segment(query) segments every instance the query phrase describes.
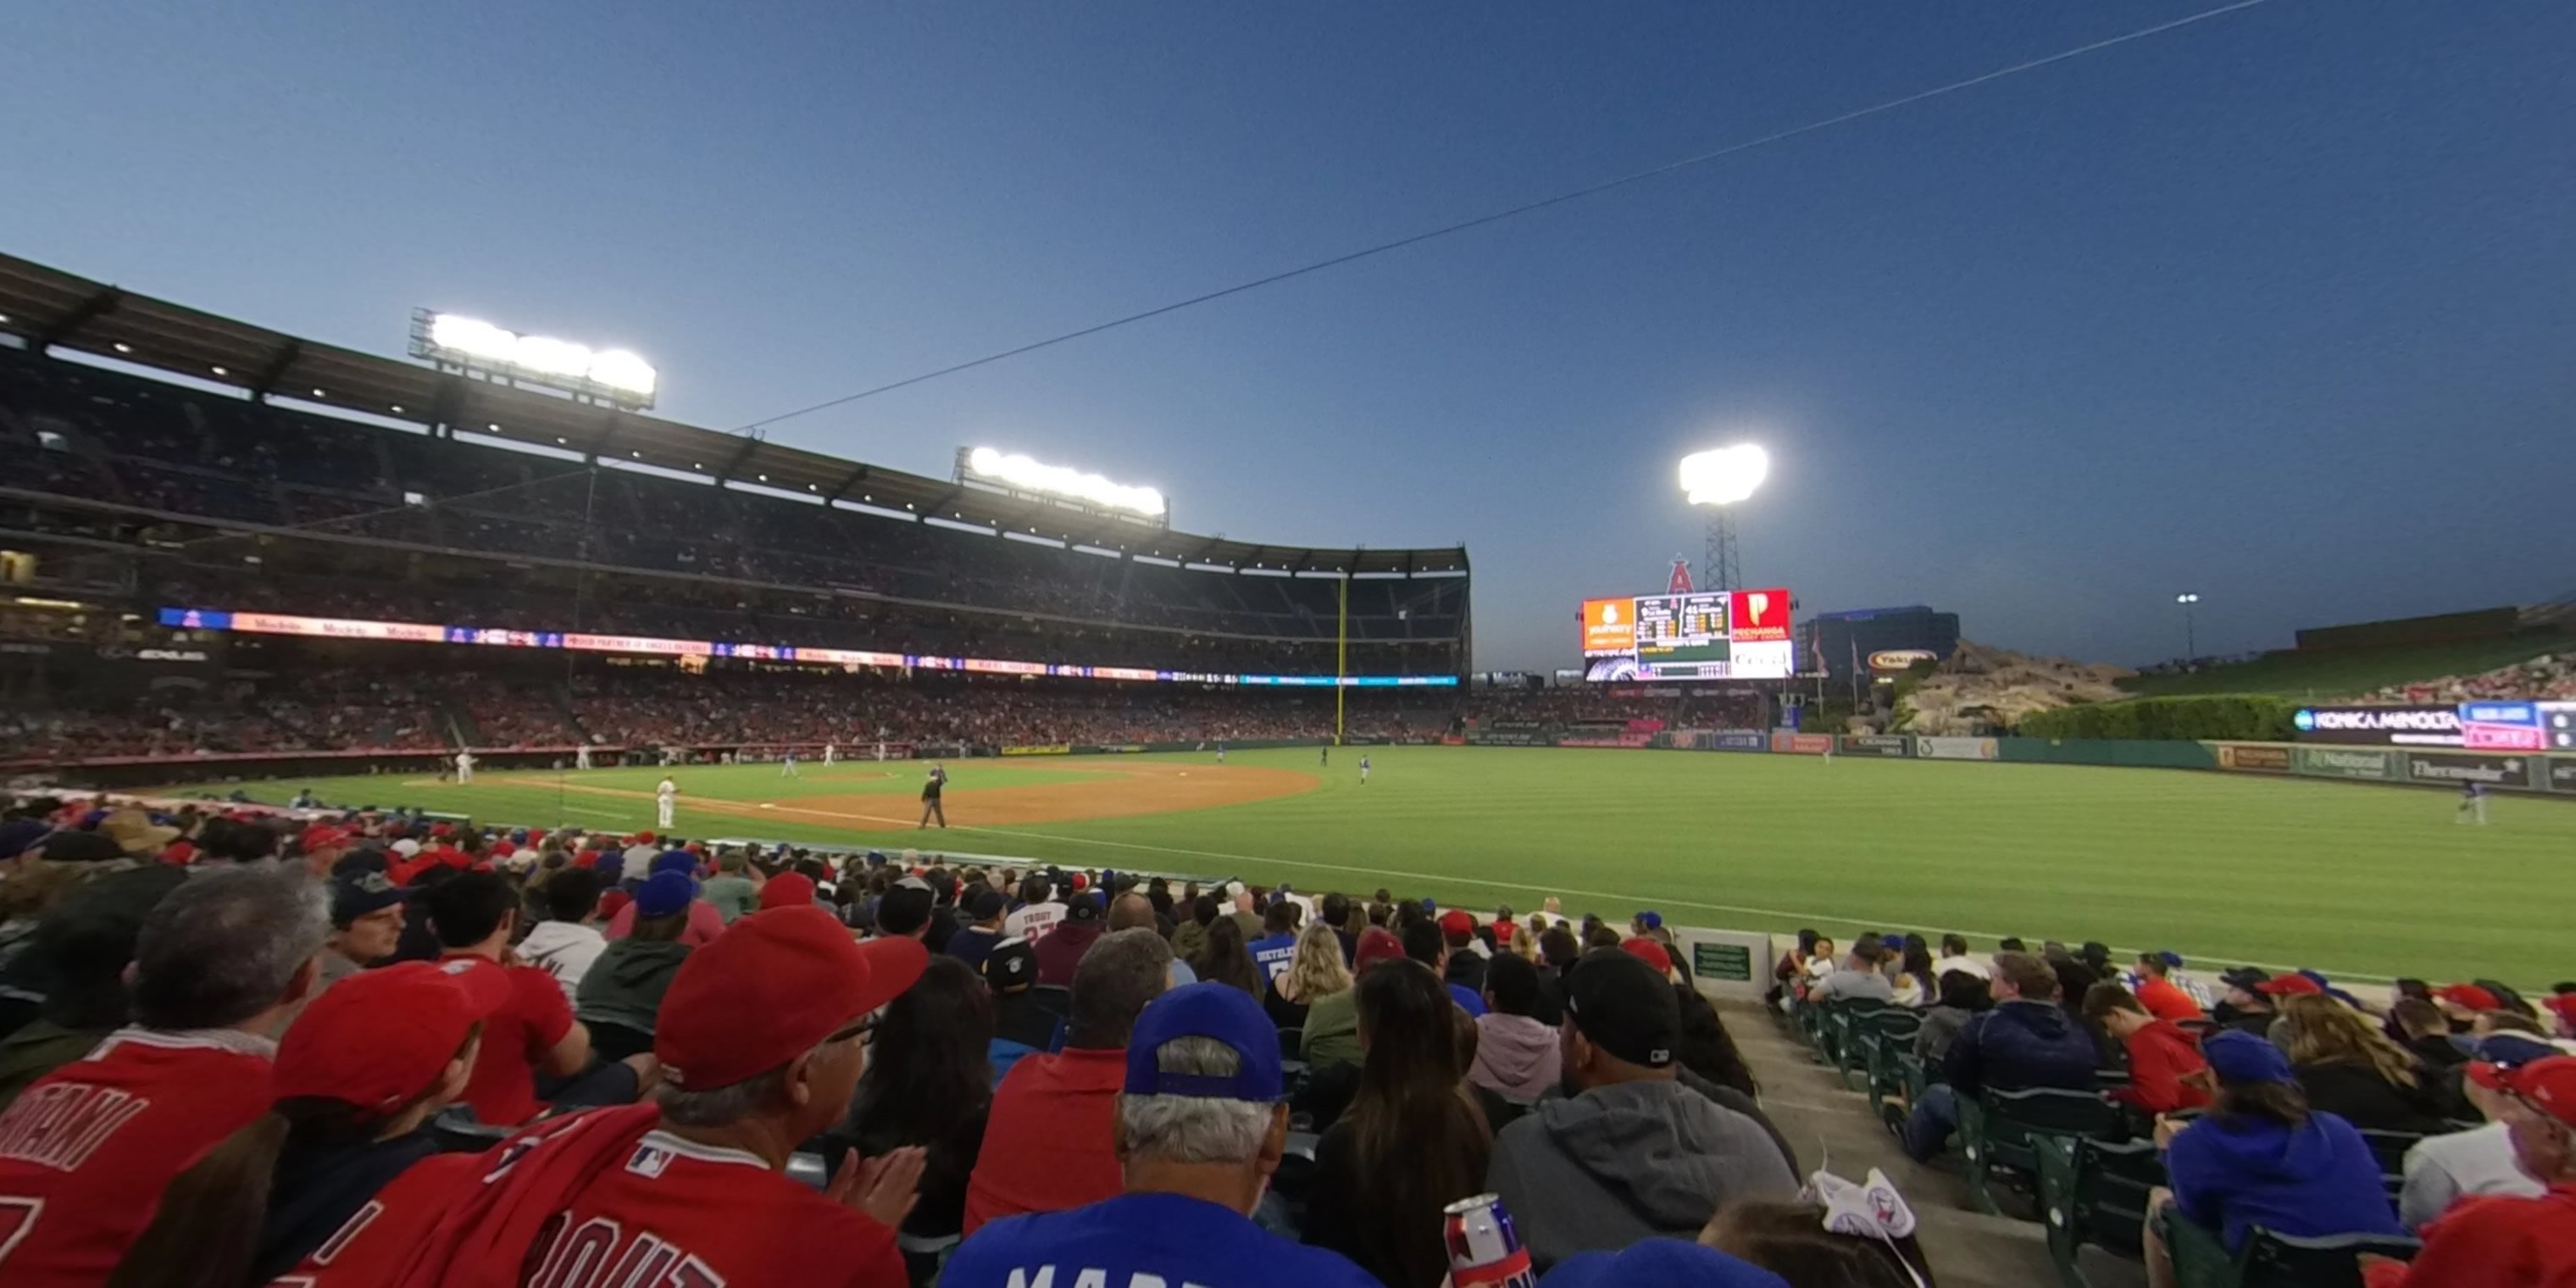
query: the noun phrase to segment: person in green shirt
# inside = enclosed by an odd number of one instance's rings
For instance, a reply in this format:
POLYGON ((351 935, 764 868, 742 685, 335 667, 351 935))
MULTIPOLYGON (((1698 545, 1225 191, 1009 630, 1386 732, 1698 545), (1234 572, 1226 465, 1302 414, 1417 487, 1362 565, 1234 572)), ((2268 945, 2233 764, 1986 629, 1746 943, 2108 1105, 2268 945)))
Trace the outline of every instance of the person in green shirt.
POLYGON ((706 881, 700 896, 718 911, 725 923, 729 924, 759 908, 759 885, 750 877, 747 857, 739 851, 727 850, 718 859, 718 875, 706 881))

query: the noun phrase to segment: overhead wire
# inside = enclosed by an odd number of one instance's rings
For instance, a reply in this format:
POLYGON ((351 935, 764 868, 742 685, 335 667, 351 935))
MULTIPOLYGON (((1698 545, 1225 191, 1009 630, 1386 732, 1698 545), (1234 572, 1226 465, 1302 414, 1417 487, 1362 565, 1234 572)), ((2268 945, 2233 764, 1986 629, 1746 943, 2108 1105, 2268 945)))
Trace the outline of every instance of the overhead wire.
POLYGON ((2229 3, 1810 122, 1315 261, 867 388, 744 424, 730 432, 747 433, 804 416, 1198 306, 1603 193, 1862 120, 2013 76, 2257 7, 2270 0, 2235 0, 2229 3))

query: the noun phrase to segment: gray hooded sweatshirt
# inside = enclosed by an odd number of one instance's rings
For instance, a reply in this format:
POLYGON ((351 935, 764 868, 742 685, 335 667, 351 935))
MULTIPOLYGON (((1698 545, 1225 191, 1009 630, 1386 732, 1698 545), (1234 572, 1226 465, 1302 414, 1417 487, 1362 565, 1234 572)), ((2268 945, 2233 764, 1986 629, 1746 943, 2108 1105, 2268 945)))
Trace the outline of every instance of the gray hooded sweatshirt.
POLYGON ((1543 1270, 1580 1251, 1621 1249, 1650 1236, 1693 1238, 1721 1204, 1741 1200, 1788 1200, 1800 1188, 1771 1136, 1751 1118, 1721 1106, 1675 1081, 1642 1081, 1595 1088, 1572 1098, 1549 1098, 1498 1136, 1489 1168, 1489 1187, 1505 1201, 1536 1264, 1543 1270))

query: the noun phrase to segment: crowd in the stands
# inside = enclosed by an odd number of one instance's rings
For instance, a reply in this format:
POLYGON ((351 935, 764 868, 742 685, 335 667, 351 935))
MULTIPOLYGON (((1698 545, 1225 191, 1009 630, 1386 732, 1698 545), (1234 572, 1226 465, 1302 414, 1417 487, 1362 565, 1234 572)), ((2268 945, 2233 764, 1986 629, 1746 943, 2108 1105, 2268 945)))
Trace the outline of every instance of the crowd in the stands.
POLYGON ((1019 1284, 1406 1285, 1467 1282, 1445 1213, 1500 1205, 1519 1231, 1497 1272, 1526 1259, 1551 1284, 1903 1285, 1933 1281, 1900 1199, 1873 1175, 1873 1224, 1827 1226, 1852 1195, 1779 1136, 1719 1014, 1689 981, 1674 936, 1650 913, 1621 928, 1544 910, 1486 916, 1412 899, 1078 870, 953 866, 938 856, 749 851, 654 835, 487 828, 382 811, 276 814, 214 802, 162 814, 108 800, 18 799, 0 822, 0 1209, 21 1215, 8 1252, 11 1284, 590 1282, 603 1266, 648 1283, 1019 1284))
POLYGON ((2151 1287, 2177 1284, 2173 1223, 2193 1222, 2236 1251, 2260 1231, 2293 1239, 2358 1239, 2386 1252, 2411 1252, 2410 1232, 2424 1238, 2412 1269, 2392 1258, 2370 1258, 2371 1284, 2549 1284, 2576 1276, 2576 1244, 2557 1233, 2576 1198, 2576 981, 2558 984, 2537 1004, 2506 983, 2486 978, 2438 987, 2405 979, 2374 1001, 2316 972, 2237 967, 2203 979, 2169 950, 2117 959, 2103 943, 2029 945, 2008 938, 1992 956, 1973 955, 1958 935, 1863 934, 1846 950, 1809 930, 1775 965, 1773 997, 1784 1011, 1812 1020, 1837 1008, 1920 1017, 1881 1031, 1909 1036, 1918 1089, 1888 1106, 1888 1124, 1918 1163, 1942 1157, 1972 1104, 1985 1114, 2051 1112, 2056 1129, 2097 1139, 2152 1138, 2167 1182, 2151 1196, 2140 1240, 2151 1287))
POLYGON ((2367 696, 2370 700, 2393 703, 2450 703, 2494 699, 2514 700, 2525 699, 2557 700, 2576 699, 2576 653, 2546 654, 2477 674, 2387 686, 2367 696))
MULTIPOLYGON (((891 517, 826 506, 821 493, 767 494, 755 476, 726 487, 568 461, 499 444, 418 434, 208 393, 0 348, 0 472, 8 485, 115 506, 303 531, 309 543, 344 537, 465 553, 494 581, 512 576, 503 560, 530 557, 789 588, 802 592, 852 591, 926 604, 956 605, 1033 616, 1195 633, 1203 658, 1208 635, 1333 640, 1343 629, 1337 580, 1197 571, 1178 566, 1207 543, 1140 526, 1116 543, 1158 564, 931 526, 898 509, 891 517)), ((1464 579, 1357 579, 1348 586, 1350 632, 1359 640, 1456 640, 1467 611, 1464 579)), ((930 652, 969 642, 943 630, 907 649, 901 639, 781 638, 774 625, 747 640, 930 652)), ((208 593, 235 593, 215 570, 275 546, 222 538, 198 576, 208 593)), ((558 606, 553 620, 487 622, 531 629, 570 629, 558 606)), ((688 582, 661 577, 655 603, 687 595, 688 582)), ((96 524, 68 510, 33 516, 40 523, 96 524)), ((1035 658, 1155 666, 1151 658, 1035 658)), ((325 615, 309 603, 241 605, 325 615)), ((859 505, 876 499, 860 485, 841 499, 859 505)), ((683 462, 708 479, 722 462, 683 462)), ((594 615, 580 628, 628 630, 594 615)), ((327 548, 355 559, 366 549, 343 542, 327 548)))

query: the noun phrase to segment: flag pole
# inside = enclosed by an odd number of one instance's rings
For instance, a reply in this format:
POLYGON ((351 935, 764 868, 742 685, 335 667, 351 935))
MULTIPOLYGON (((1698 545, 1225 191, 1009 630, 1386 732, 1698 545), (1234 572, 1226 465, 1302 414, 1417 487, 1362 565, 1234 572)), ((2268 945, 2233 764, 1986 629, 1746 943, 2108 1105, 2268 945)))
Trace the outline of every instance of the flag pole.
POLYGON ((1346 570, 1339 582, 1337 617, 1336 705, 1333 741, 1337 744, 1343 741, 1347 671, 1347 635, 1349 574, 1346 570))

